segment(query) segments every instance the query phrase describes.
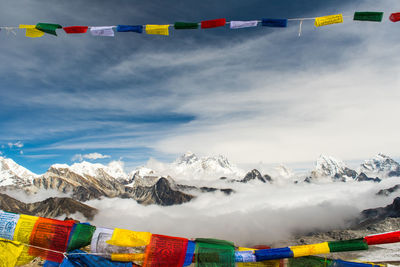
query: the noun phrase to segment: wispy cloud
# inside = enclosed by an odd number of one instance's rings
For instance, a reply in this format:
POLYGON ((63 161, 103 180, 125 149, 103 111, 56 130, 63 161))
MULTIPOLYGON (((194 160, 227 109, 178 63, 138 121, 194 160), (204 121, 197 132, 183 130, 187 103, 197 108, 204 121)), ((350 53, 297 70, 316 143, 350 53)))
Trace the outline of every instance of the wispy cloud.
POLYGON ((17 143, 13 143, 9 142, 8 145, 10 149, 15 148, 21 148, 25 145, 20 141, 15 142, 17 143))
POLYGON ((94 152, 95 153, 83 154, 75 154, 72 158, 71 160, 74 161, 83 161, 85 159, 93 160, 100 159, 111 158, 111 156, 109 155, 104 155, 100 153, 94 152))

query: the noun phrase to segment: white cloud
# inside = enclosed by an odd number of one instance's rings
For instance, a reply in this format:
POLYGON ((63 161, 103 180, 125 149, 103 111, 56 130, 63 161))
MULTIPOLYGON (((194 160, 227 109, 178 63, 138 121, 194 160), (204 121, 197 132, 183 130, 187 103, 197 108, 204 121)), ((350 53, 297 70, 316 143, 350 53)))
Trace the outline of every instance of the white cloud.
POLYGON ((108 155, 104 155, 100 153, 94 152, 95 153, 83 154, 85 155, 80 154, 76 154, 72 157, 72 161, 83 161, 85 159, 93 160, 100 159, 110 158, 112 156, 108 155))
POLYGON ((18 141, 15 143, 9 142, 8 145, 10 149, 11 147, 11 149, 15 147, 17 148, 21 148, 25 145, 20 141, 18 141))

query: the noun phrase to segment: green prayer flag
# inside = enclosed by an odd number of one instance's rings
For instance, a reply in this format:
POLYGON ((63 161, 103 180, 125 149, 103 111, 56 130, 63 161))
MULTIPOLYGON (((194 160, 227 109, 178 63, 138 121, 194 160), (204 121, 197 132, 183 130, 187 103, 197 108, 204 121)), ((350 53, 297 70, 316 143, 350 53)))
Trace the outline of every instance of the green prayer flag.
POLYGON ((197 23, 179 22, 175 22, 174 27, 176 29, 197 29, 199 28, 199 24, 197 23))
POLYGON ((381 22, 383 17, 384 12, 355 12, 354 15, 354 20, 364 21, 368 21, 381 22))
POLYGON ((76 224, 71 234, 68 244, 68 251, 79 249, 88 245, 90 245, 92 238, 93 235, 96 229, 96 227, 88 224, 76 224))
POLYGON ((328 242, 328 247, 329 245, 330 252, 342 252, 349 251, 366 250, 368 249, 368 245, 364 240, 363 238, 359 238, 361 239, 357 239, 342 241, 336 241, 328 242))
POLYGON ((37 29, 46 33, 51 34, 57 36, 56 29, 58 29, 62 28, 62 26, 58 24, 40 23, 39 22, 36 26, 36 30, 37 29))
POLYGON ((195 267, 235 267, 235 248, 233 243, 228 241, 214 239, 199 238, 196 239, 195 258, 195 267))

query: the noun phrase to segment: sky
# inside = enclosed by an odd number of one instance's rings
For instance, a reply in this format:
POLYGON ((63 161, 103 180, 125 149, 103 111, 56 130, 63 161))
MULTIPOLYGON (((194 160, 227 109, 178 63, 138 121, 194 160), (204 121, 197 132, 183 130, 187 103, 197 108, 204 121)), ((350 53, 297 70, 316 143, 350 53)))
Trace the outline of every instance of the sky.
POLYGON ((49 35, 35 39, 25 38, 23 30, 16 30, 16 36, 4 30, 0 32, 1 53, 0 114, 0 153, 37 173, 44 173, 51 164, 78 162, 82 160, 105 163, 114 160, 122 160, 128 170, 145 163, 151 158, 168 162, 189 150, 201 156, 222 154, 240 166, 262 162, 268 164, 281 163, 312 162, 321 154, 331 155, 346 161, 367 159, 380 152, 396 158, 400 156, 397 117, 400 110, 399 74, 400 25, 387 20, 390 13, 400 11, 399 3, 394 0, 376 2, 371 0, 337 1, 300 0, 196 1, 151 1, 117 0, 113 1, 73 0, 64 3, 51 1, 3 0, 0 20, 0 26, 14 26, 41 22, 56 23, 66 26, 78 25, 101 26, 124 24, 171 24, 177 21, 197 22, 208 19, 247 20, 266 18, 307 18, 342 13, 346 16, 343 24, 315 28, 312 21, 304 21, 302 35, 298 37, 298 22, 289 22, 288 28, 278 29, 262 27, 234 30, 228 28, 176 31, 171 28, 169 37, 130 33, 116 33, 115 37, 94 37, 89 34, 67 35, 60 29, 57 37, 49 35), (383 23, 352 21, 353 11, 385 11, 383 23))

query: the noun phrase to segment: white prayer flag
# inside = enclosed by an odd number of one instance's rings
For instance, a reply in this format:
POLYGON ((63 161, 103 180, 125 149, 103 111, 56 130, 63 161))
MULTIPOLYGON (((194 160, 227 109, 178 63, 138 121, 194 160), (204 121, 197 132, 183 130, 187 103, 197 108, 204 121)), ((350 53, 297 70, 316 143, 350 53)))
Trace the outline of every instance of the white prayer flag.
POLYGON ((258 25, 258 21, 256 20, 252 21, 231 21, 230 23, 230 27, 231 29, 235 29, 251 27, 256 27, 258 25))
POLYGON ((114 35, 113 26, 103 26, 101 27, 92 27, 91 26, 90 31, 93 36, 105 36, 114 37, 114 35))

